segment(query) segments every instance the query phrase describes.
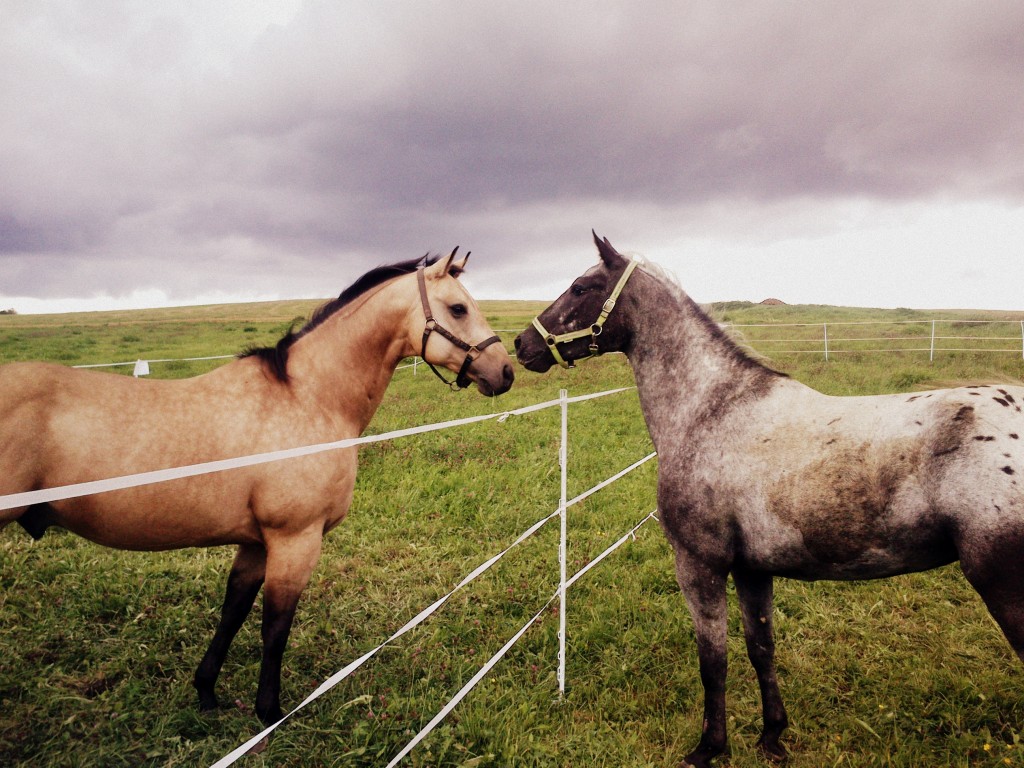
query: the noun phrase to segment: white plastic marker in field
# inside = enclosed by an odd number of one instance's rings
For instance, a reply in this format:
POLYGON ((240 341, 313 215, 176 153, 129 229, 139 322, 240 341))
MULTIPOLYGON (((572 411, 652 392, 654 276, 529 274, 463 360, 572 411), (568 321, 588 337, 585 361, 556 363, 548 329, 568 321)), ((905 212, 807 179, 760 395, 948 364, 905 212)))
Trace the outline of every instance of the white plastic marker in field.
POLYGON ((148 376, 150 373, 149 365, 148 361, 139 359, 135 362, 133 372, 133 377, 148 376))
MULTIPOLYGON (((153 359, 142 362, 153 363, 189 362, 202 361, 208 361, 234 358, 237 355, 219 355, 213 356, 182 358, 153 359)), ((88 369, 118 367, 133 366, 138 365, 139 360, 135 362, 103 363, 93 364, 82 364, 70 367, 80 369, 88 369)))

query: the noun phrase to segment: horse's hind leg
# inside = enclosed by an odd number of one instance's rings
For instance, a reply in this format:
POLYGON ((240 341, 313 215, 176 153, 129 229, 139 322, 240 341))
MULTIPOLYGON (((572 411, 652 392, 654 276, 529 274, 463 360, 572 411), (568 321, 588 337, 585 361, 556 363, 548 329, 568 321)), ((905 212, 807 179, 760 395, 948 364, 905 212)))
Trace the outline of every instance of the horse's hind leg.
POLYGON ((773 598, 773 583, 771 575, 734 571, 733 575, 741 608, 748 656, 756 673, 761 693, 764 727, 758 746, 767 757, 775 762, 786 759, 786 750, 778 739, 789 724, 777 680, 774 661, 773 598))
POLYGON ((1001 535, 994 543, 990 540, 984 542, 984 547, 979 546, 976 550, 961 544, 961 567, 968 580, 980 595, 1017 655, 1024 661, 1024 557, 1024 533, 1017 535, 1001 535))
POLYGON ((266 562, 266 551, 261 545, 241 545, 238 550, 228 580, 220 621, 210 645, 196 671, 194 681, 202 710, 216 709, 217 703, 214 687, 232 641, 251 610, 256 597, 264 581, 266 562))

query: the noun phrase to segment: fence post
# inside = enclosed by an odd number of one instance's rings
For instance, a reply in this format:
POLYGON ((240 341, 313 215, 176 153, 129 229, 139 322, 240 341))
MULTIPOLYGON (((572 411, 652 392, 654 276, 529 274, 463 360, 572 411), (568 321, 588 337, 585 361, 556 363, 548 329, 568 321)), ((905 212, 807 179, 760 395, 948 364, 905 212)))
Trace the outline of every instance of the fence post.
POLYGON ((1024 320, 1022 320, 1021 323, 1022 346, 1022 359, 1024 359, 1024 320))
POLYGON ((560 469, 560 495, 559 508, 560 512, 559 567, 560 572, 559 585, 559 625, 558 638, 559 642, 558 659, 558 677, 559 698, 563 699, 565 690, 566 644, 566 581, 567 515, 566 505, 567 501, 567 430, 568 394, 566 389, 561 389, 559 393, 561 417, 561 431, 559 455, 560 469))
POLYGON ((417 375, 418 357, 414 356, 413 369, 414 367, 414 376, 417 375))
POLYGON ((825 361, 829 361, 828 335, 827 332, 827 323, 823 323, 824 335, 824 349, 825 361))
POLYGON ((934 362, 935 344, 935 325, 936 321, 933 319, 931 322, 931 328, 930 351, 930 362, 934 362))

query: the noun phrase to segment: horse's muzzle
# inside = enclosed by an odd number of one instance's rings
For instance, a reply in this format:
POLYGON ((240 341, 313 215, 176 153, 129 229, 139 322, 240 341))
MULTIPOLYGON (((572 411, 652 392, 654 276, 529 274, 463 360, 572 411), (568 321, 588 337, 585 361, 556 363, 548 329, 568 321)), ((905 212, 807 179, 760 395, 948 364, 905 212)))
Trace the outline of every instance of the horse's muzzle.
POLYGON ((478 391, 485 396, 494 397, 505 393, 510 389, 514 381, 514 371, 510 363, 505 363, 502 367, 499 375, 495 377, 496 381, 492 381, 490 377, 482 375, 478 377, 477 384, 478 391))
POLYGON ((514 341, 517 361, 528 370, 538 373, 546 373, 556 362, 536 330, 530 327, 519 334, 514 341))

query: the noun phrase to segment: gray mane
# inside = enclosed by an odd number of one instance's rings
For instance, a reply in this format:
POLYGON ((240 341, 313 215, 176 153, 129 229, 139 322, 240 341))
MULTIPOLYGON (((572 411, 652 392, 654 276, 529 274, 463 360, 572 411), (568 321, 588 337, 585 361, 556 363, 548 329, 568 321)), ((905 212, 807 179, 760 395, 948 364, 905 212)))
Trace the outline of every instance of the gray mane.
POLYGON ((674 296, 689 318, 700 325, 710 337, 716 347, 724 352, 743 369, 755 370, 787 379, 788 375, 774 370, 749 354, 730 336, 720 326, 706 311, 685 292, 674 272, 656 263, 644 259, 638 268, 658 282, 674 296))

